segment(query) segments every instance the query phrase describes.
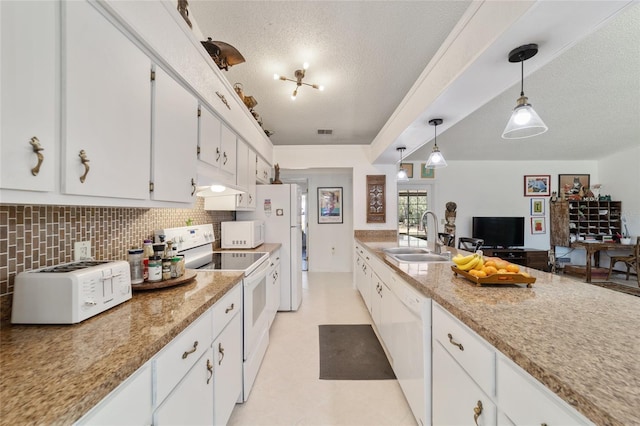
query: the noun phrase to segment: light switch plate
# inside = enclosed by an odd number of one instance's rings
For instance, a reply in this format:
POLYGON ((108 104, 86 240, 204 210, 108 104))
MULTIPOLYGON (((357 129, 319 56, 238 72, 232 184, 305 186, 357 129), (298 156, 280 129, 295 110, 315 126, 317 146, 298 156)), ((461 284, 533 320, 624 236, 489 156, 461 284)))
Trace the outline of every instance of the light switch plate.
POLYGON ((91 259, 91 245, 90 241, 83 241, 79 242, 74 242, 74 261, 79 261, 89 259, 91 259))

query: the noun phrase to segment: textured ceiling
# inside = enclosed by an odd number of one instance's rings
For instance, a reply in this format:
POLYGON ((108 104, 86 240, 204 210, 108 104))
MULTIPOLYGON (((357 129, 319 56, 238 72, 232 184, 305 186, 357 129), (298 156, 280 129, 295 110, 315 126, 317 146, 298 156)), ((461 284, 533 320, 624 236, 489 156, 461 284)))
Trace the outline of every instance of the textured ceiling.
MULTIPOLYGON (((247 60, 224 73, 230 83, 242 82, 245 94, 254 96, 258 102, 256 110, 261 116, 264 128, 275 132, 270 139, 276 145, 339 144, 371 144, 472 2, 465 1, 213 1, 191 0, 190 9, 203 34, 235 46, 247 60), (303 85, 295 102, 289 98, 296 84, 272 79, 275 72, 293 79, 294 72, 306 61, 310 63, 304 82, 325 85, 323 93, 303 85), (317 135, 317 129, 333 129, 333 135, 317 135)), ((421 123, 440 113, 458 116, 439 128, 438 144, 448 160, 593 159, 640 144, 640 6, 637 2, 606 22, 594 32, 576 43, 574 39, 563 41, 561 31, 568 32, 573 23, 553 11, 554 3, 579 18, 583 3, 594 9, 597 2, 547 2, 537 5, 539 22, 511 30, 512 40, 497 40, 499 55, 494 50, 489 69, 469 68, 473 78, 463 85, 466 93, 448 97, 446 93, 432 105, 425 105, 425 115, 416 118, 421 123), (525 93, 550 129, 547 133, 530 139, 507 141, 499 137, 519 94, 519 66, 506 62, 506 54, 522 36, 525 43, 548 38, 537 57, 525 63, 525 93), (479 101, 475 111, 461 112, 462 100, 477 97, 473 92, 493 76, 498 66, 508 73, 506 77, 499 76, 489 99, 479 101), (543 51, 555 42, 553 54, 543 51)), ((432 147, 433 129, 425 124, 406 128, 418 142, 408 144, 409 160, 424 161, 432 147)), ((403 136, 388 144, 383 162, 397 162, 396 146, 404 143, 403 136)))

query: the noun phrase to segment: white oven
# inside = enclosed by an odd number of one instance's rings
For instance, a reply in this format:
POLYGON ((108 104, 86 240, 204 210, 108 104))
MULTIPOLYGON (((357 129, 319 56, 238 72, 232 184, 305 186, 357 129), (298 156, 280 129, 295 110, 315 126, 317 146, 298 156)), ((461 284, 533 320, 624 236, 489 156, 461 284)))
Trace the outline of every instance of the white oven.
POLYGON ((244 322, 245 326, 244 337, 244 359, 246 360, 251 356, 251 352, 254 350, 263 331, 268 328, 267 303, 267 276, 269 261, 261 263, 250 275, 246 276, 243 281, 244 309, 244 322))

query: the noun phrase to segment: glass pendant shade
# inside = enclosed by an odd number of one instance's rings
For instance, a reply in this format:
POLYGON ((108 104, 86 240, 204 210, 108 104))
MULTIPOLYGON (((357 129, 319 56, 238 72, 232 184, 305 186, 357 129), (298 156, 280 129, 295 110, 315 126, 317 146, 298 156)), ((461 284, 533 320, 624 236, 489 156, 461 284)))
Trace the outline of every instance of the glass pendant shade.
POLYGON ((447 164, 443 156, 436 145, 433 149, 432 152, 428 158, 425 168, 439 168, 446 167, 447 164))
POLYGON ((406 182, 409 180, 408 177, 406 170, 405 170, 401 168, 398 172, 397 175, 397 182, 406 182))
POLYGON ((508 122, 502 134, 502 138, 507 139, 518 139, 532 137, 546 132, 548 128, 530 104, 527 103, 527 97, 521 96, 518 100, 518 104, 514 109, 508 122))

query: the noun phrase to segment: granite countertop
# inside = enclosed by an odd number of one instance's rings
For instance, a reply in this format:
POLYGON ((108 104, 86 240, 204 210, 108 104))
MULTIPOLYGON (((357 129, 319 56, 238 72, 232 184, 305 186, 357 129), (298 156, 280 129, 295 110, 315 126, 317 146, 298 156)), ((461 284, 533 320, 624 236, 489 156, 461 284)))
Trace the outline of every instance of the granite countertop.
POLYGON ((123 381, 153 356, 239 282, 243 276, 242 271, 199 271, 195 280, 175 287, 133 293, 132 299, 76 325, 13 325, 6 323, 0 324, 0 423, 9 425, 30 424, 70 424, 76 421, 123 381))
MULTIPOLYGON (((371 238, 356 236, 356 240, 376 255, 418 290, 445 308, 509 358, 596 424, 601 425, 623 425, 640 424, 640 302, 636 296, 624 294, 541 271, 523 268, 537 279, 532 288, 511 285, 477 287, 462 276, 455 276, 448 263, 415 264, 399 263, 383 254, 382 249, 399 245, 397 239, 371 238)), ((455 255, 456 249, 449 248, 455 255)))

